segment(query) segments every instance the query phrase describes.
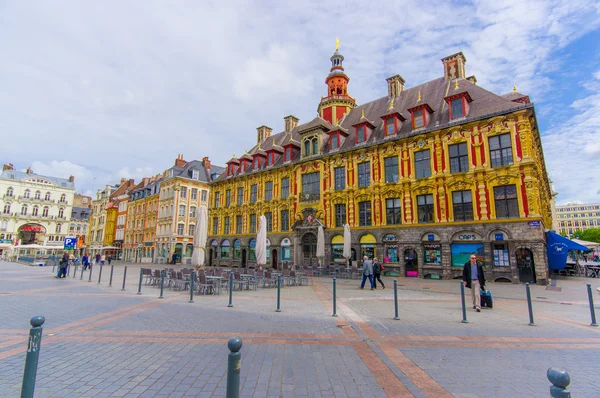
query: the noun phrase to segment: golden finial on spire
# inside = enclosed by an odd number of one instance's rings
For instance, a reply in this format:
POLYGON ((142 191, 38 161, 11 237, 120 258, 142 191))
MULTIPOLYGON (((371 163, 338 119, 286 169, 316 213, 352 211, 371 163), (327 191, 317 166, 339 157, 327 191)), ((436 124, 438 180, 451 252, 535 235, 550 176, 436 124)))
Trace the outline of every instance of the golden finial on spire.
POLYGON ((418 98, 417 101, 421 101, 421 93, 419 90, 418 94, 418 98))
POLYGON ((517 91, 516 85, 514 85, 513 88, 513 92, 516 93, 517 91))
POLYGON ((392 98, 389 105, 388 109, 390 110, 393 109, 394 105, 394 98, 392 98))
POLYGON ((339 37, 336 37, 336 46, 335 51, 337 52, 339 49, 340 44, 339 37))
POLYGON ((365 118, 364 107, 362 110, 361 119, 364 119, 365 118))
POLYGON ((456 79, 455 84, 455 89, 459 89, 459 86, 458 79, 456 79))

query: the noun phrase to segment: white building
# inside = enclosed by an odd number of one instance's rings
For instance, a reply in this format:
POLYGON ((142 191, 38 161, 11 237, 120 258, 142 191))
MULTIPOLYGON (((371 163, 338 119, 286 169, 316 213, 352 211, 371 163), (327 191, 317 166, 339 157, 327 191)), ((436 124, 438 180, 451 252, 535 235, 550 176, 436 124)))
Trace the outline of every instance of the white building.
POLYGON ((69 233, 68 225, 71 215, 74 198, 74 177, 70 175, 69 179, 37 175, 30 168, 25 172, 15 170, 11 163, 3 166, 0 179, 0 254, 10 244, 16 245, 20 241, 20 245, 37 244, 51 246, 62 246, 65 238, 69 233))
POLYGON ((565 235, 569 237, 576 231, 583 231, 592 228, 600 228, 600 203, 584 204, 571 203, 564 205, 556 206, 556 214, 555 218, 558 226, 557 232, 565 235))

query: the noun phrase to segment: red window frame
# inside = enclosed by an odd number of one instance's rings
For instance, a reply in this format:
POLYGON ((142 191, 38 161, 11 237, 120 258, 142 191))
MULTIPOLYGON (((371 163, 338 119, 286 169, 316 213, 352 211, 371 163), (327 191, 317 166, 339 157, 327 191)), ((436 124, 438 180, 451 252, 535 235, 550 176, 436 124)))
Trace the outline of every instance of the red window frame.
POLYGON ((340 134, 339 132, 335 132, 330 135, 329 144, 331 149, 336 149, 340 148, 341 144, 340 139, 340 134), (333 137, 335 136, 337 140, 337 144, 335 147, 333 144, 333 137))
POLYGON ((425 114, 424 109, 421 108, 413 111, 412 116, 413 125, 413 129, 421 128, 426 126, 426 118, 425 114), (422 119, 422 125, 418 126, 417 125, 417 117, 423 118, 422 119), (421 113, 418 115, 416 114, 421 113))
POLYGON ((466 114, 465 109, 466 111, 465 101, 465 97, 459 97, 461 98, 456 98, 449 101, 449 112, 450 120, 452 120, 464 117, 466 114), (453 113, 453 102, 459 100, 461 101, 462 113, 460 116, 455 116, 453 113))
POLYGON ((397 131, 397 119, 395 116, 391 116, 385 119, 384 120, 384 136, 389 136, 394 135, 397 131), (394 131, 392 133, 388 133, 388 125, 390 121, 393 122, 394 127, 394 131))
POLYGON ((355 141, 358 145, 358 143, 362 143, 367 141, 367 133, 366 126, 365 124, 361 124, 363 125, 356 126, 356 135, 355 133, 356 139, 355 141), (363 140, 359 140, 359 137, 361 133, 362 133, 363 140))

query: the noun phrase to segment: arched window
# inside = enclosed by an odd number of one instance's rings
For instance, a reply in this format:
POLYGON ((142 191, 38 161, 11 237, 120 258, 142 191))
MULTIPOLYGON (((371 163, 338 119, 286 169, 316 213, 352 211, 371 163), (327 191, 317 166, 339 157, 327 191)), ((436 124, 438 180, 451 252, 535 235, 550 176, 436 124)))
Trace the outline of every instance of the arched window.
POLYGON ((30 190, 28 189, 26 189, 24 193, 24 198, 30 198, 30 190))
POLYGON ((43 209, 42 216, 44 217, 48 217, 49 211, 49 207, 45 206, 43 209))
POLYGON ((27 215, 28 210, 28 206, 27 205, 23 205, 21 209, 21 215, 27 215))
POLYGON ((3 214, 10 214, 11 208, 11 204, 9 203, 7 203, 4 205, 3 214))
POLYGON ((304 152, 305 156, 309 156, 310 154, 310 140, 305 140, 304 145, 304 152))
POLYGON ((312 151, 313 155, 318 154, 319 152, 318 143, 318 139, 316 138, 315 137, 312 141, 312 151))
POLYGON ((62 208, 60 208, 58 213, 58 217, 60 218, 64 218, 64 209, 62 208))
POLYGON ((46 192, 45 196, 45 200, 47 201, 51 200, 51 194, 50 192, 46 192))
POLYGON ((41 193, 40 191, 36 191, 34 198, 37 200, 40 200, 41 198, 41 193))
POLYGON ((32 215, 34 216, 38 216, 39 209, 38 206, 34 206, 32 211, 32 215))
POLYGON ((12 197, 14 193, 14 191, 12 187, 9 187, 7 190, 6 196, 8 197, 12 197))
POLYGON ((59 224, 56 225, 56 232, 57 234, 61 233, 62 226, 63 225, 59 223, 59 224))
POLYGON ((66 195, 64 194, 62 194, 60 198, 60 202, 63 203, 67 202, 66 201, 66 195))

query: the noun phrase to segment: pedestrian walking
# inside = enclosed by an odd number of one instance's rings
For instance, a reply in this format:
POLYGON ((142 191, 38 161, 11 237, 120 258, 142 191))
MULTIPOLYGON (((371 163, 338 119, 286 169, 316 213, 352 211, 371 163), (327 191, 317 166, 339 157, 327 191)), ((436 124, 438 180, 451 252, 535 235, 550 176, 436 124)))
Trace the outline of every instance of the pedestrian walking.
POLYGON ((84 256, 82 258, 82 265, 84 270, 86 270, 89 265, 89 258, 88 254, 84 254, 84 256))
POLYGON ((463 268, 463 284, 467 287, 471 289, 472 300, 473 302, 473 307, 477 312, 481 312, 481 299, 480 295, 482 289, 485 289, 485 277, 481 263, 477 261, 476 253, 470 255, 470 261, 466 262, 463 268))
POLYGON ((111 265, 111 263, 113 259, 112 255, 109 255, 107 259, 108 261, 108 265, 111 265))
POLYGON ((172 264, 174 265, 176 264, 177 254, 175 253, 173 253, 172 258, 172 264))
POLYGON ((59 263, 59 269, 58 273, 57 278, 66 278, 67 269, 69 265, 69 254, 65 251, 64 254, 62 258, 59 263))
POLYGON ((377 287, 377 279, 383 288, 381 289, 385 289, 385 286, 380 276, 384 268, 383 265, 378 262, 376 258, 374 258, 373 261, 373 283, 375 290, 377 287))
POLYGON ((374 290, 373 275, 373 265, 372 261, 368 259, 368 256, 364 256, 363 261, 363 276, 361 284, 360 289, 363 290, 367 278, 369 279, 371 286, 371 290, 374 290))
POLYGON ((96 254, 95 258, 95 262, 97 266, 99 264, 101 260, 101 256, 100 254, 96 254))
POLYGON ((101 261, 100 259, 101 265, 102 265, 106 264, 105 263, 106 258, 104 254, 101 255, 101 261))

